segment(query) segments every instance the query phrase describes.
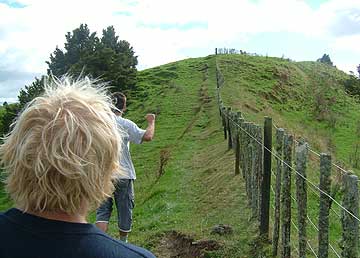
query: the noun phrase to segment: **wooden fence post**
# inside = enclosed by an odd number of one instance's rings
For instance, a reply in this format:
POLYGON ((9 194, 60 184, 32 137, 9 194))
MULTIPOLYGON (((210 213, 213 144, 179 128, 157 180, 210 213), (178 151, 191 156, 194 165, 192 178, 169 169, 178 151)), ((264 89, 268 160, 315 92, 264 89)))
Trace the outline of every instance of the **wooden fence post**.
POLYGON ((275 145, 277 158, 276 159, 276 168, 275 191, 275 202, 274 223, 272 243, 272 254, 275 258, 277 256, 278 252, 279 233, 280 227, 280 202, 282 174, 283 164, 282 165, 283 153, 284 130, 285 129, 279 128, 276 131, 276 147, 275 145))
POLYGON ((245 181, 247 194, 248 200, 248 204, 251 205, 251 172, 250 174, 251 168, 251 147, 250 128, 250 124, 252 123, 246 122, 244 123, 245 133, 245 139, 244 154, 245 158, 244 159, 245 163, 244 165, 245 171, 244 169, 245 177, 245 181))
POLYGON ((283 183, 281 196, 282 204, 281 208, 282 214, 282 240, 281 242, 282 246, 281 251, 282 249, 281 256, 283 258, 289 258, 291 253, 290 245, 291 215, 291 176, 292 160, 292 156, 293 136, 291 135, 285 134, 284 141, 284 148, 283 179, 283 183))
POLYGON ((325 153, 321 153, 320 158, 320 184, 319 186, 322 191, 320 194, 320 204, 318 228, 319 228, 318 239, 318 258, 328 258, 329 236, 329 213, 331 200, 329 198, 326 194, 330 195, 330 191, 331 181, 330 177, 331 173, 331 156, 325 153))
POLYGON ((269 117, 265 117, 264 124, 264 143, 263 158, 264 166, 262 178, 261 183, 261 206, 260 229, 260 234, 267 239, 269 238, 269 217, 270 195, 271 173, 271 161, 272 141, 272 118, 269 117))
POLYGON ((220 87, 219 79, 220 75, 219 69, 217 63, 216 64, 216 83, 218 90, 220 87))
POLYGON ((250 122, 246 124, 247 139, 247 143, 246 150, 247 148, 246 155, 247 153, 246 162, 246 178, 248 189, 248 198, 249 196, 248 203, 251 208, 252 192, 251 184, 252 176, 251 170, 252 166, 252 157, 251 159, 252 153, 252 147, 251 130, 252 122, 251 124, 250 122))
POLYGON ((239 123, 240 128, 239 129, 239 152, 240 168, 242 172, 243 179, 245 179, 245 163, 244 161, 245 157, 244 153, 245 149, 245 141, 244 136, 245 138, 244 127, 244 119, 242 118, 240 118, 239 123))
POLYGON ((256 146, 257 146, 257 154, 258 152, 256 159, 256 171, 257 191, 258 200, 257 203, 257 216, 260 224, 261 212, 261 208, 262 198, 261 191, 263 172, 263 130, 261 126, 257 125, 256 127, 255 136, 258 142, 256 146))
POLYGON ((256 169, 257 153, 257 144, 255 136, 255 129, 256 125, 252 124, 251 125, 250 129, 251 141, 251 159, 250 157, 251 163, 250 169, 251 181, 251 200, 252 214, 252 218, 256 218, 257 216, 257 202, 259 193, 258 190, 257 178, 256 173, 257 173, 256 169))
POLYGON ((236 131, 235 129, 236 134, 235 141, 235 175, 241 174, 240 173, 240 139, 239 141, 240 127, 239 129, 240 124, 241 112, 238 112, 236 117, 236 121, 238 125, 237 127, 236 125, 236 131))
POLYGON ((237 114, 240 120, 241 117, 242 119, 242 113, 239 111, 238 110, 237 114))
POLYGON ((241 112, 237 112, 235 113, 234 111, 233 115, 234 119, 233 140, 233 147, 235 154, 236 152, 236 148, 238 133, 238 129, 239 129, 238 127, 239 121, 241 114, 241 112))
POLYGON ((249 140, 248 150, 249 148, 248 157, 248 169, 247 167, 248 172, 249 190, 250 196, 250 200, 249 204, 251 208, 252 207, 253 201, 253 179, 254 181, 253 174, 253 167, 254 165, 253 156, 254 142, 252 136, 253 138, 253 125, 254 125, 251 121, 248 125, 248 130, 249 136, 248 134, 249 139, 248 142, 249 140))
POLYGON ((246 189, 247 197, 249 197, 248 192, 248 182, 247 178, 248 178, 247 174, 248 152, 248 136, 246 132, 247 132, 248 122, 244 121, 243 124, 243 129, 244 131, 242 133, 243 142, 242 147, 243 153, 242 151, 243 169, 243 175, 246 189))
POLYGON ((227 121, 228 137, 228 149, 231 149, 232 147, 232 138, 231 125, 232 121, 230 120, 231 108, 232 107, 228 107, 227 112, 227 121))
POLYGON ((235 147, 236 142, 235 144, 237 125, 236 127, 237 120, 236 122, 236 114, 235 112, 231 112, 231 116, 230 116, 232 121, 231 124, 232 140, 231 138, 232 142, 231 141, 232 145, 232 148, 235 150, 236 145, 235 147))
POLYGON ((222 109, 222 119, 224 134, 224 138, 226 141, 227 137, 227 120, 226 116, 227 110, 226 112, 226 107, 223 106, 222 109))
POLYGON ((296 175, 296 195, 298 207, 298 225, 299 233, 298 231, 299 258, 305 258, 306 256, 307 235, 306 234, 307 209, 307 196, 306 173, 306 167, 308 152, 308 145, 304 141, 300 141, 298 146, 297 146, 295 151, 296 153, 296 170, 300 173, 296 175))
MULTIPOLYGON (((222 116, 222 111, 223 103, 221 99, 219 99, 219 114, 221 118, 222 116)), ((219 91, 218 92, 219 94, 219 91)))
POLYGON ((358 248, 359 234, 359 221, 355 218, 359 218, 359 202, 358 181, 358 177, 350 173, 343 176, 343 184, 344 194, 342 204, 351 214, 350 214, 344 210, 341 211, 342 237, 341 243, 342 249, 341 256, 348 258, 358 258, 359 256, 358 248))

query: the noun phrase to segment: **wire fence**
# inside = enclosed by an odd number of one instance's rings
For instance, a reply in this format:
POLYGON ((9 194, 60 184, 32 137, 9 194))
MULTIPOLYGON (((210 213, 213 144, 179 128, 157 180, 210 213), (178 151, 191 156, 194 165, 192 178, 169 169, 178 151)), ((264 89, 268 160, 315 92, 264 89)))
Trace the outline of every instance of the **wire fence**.
MULTIPOLYGON (((271 150, 264 146, 264 149, 267 151, 276 158, 280 160, 282 164, 283 164, 293 171, 299 176, 303 178, 312 188, 317 190, 321 193, 325 195, 332 201, 346 212, 355 219, 360 222, 360 219, 351 212, 344 207, 337 201, 328 193, 319 188, 316 184, 305 177, 290 165, 287 163, 271 150)), ((226 114, 225 113, 225 117, 231 121, 236 127, 242 130, 259 145, 263 146, 263 143, 259 142, 256 138, 251 135, 231 118, 226 114)))
MULTIPOLYGON (((217 97, 219 108, 219 112, 224 130, 224 137, 228 142, 229 149, 235 149, 235 174, 242 173, 250 206, 260 225, 260 233, 263 234, 266 227, 265 234, 269 236, 269 223, 270 215, 268 209, 270 201, 270 188, 272 193, 272 211, 275 217, 271 219, 274 225, 272 235, 273 239, 273 256, 277 255, 280 248, 281 257, 290 257, 291 247, 301 257, 305 257, 306 251, 310 251, 315 257, 329 257, 329 253, 335 257, 358 257, 359 218, 358 181, 357 177, 331 161, 331 156, 324 153, 320 154, 313 150, 302 140, 298 141, 290 134, 272 123, 269 129, 266 123, 273 120, 266 118, 263 128, 251 122, 246 121, 240 112, 233 112, 231 107, 225 107, 222 101, 220 91, 226 81, 216 61, 217 97), (311 153, 320 158, 320 171, 319 184, 307 177, 306 172, 307 157, 311 153), (333 166, 340 172, 342 187, 342 200, 337 200, 336 193, 331 191, 331 172, 333 166), (316 196, 318 213, 317 226, 307 212, 308 206, 308 187, 316 196), (341 232, 336 233, 342 238, 339 245, 334 244, 329 220, 335 218, 337 224, 341 224, 341 232), (298 232, 298 248, 294 242, 290 245, 291 228, 298 232), (291 174, 296 177, 296 199, 292 194, 291 183, 292 185, 291 174), (297 224, 291 217, 292 203, 296 204, 295 210, 298 216, 297 224), (276 163, 276 174, 267 160, 266 155, 270 155, 276 163), (272 146, 272 126, 276 131, 275 149, 272 146), (305 232, 309 224, 316 234, 309 235, 305 232), (317 249, 310 243, 317 242, 317 249), (295 155, 295 169, 292 160, 295 155), (275 180, 274 187, 270 182, 275 180), (332 206, 336 205, 338 211, 332 206)), ((309 199, 313 205, 315 199, 309 199)))

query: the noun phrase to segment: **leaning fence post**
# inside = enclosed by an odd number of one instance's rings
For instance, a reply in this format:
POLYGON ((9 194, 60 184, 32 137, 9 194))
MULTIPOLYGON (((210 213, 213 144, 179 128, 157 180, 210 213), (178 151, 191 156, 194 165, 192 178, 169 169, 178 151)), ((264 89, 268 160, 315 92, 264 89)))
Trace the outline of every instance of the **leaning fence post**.
POLYGON ((343 184, 344 194, 342 203, 343 207, 347 209, 351 214, 350 214, 344 210, 341 211, 342 235, 341 246, 342 244, 342 249, 341 256, 348 258, 359 258, 358 251, 359 229, 359 222, 357 218, 359 217, 359 203, 358 180, 358 176, 351 174, 345 174, 343 177, 343 184))
POLYGON ((306 258, 306 249, 307 239, 306 230, 307 208, 307 198, 306 171, 306 167, 308 151, 308 145, 302 140, 296 148, 295 153, 296 151, 296 169, 299 174, 296 174, 296 193, 298 208, 298 225, 299 233, 298 231, 299 258, 306 258))
POLYGON ((330 178, 331 172, 331 156, 325 153, 321 153, 320 158, 320 184, 319 186, 321 191, 320 194, 320 204, 318 228, 319 228, 318 237, 318 258, 328 258, 329 236, 329 213, 331 200, 329 199, 331 182, 330 178))
POLYGON ((260 230, 260 234, 267 239, 269 238, 269 217, 270 195, 271 173, 271 162, 272 140, 272 118, 268 117, 265 117, 264 124, 264 139, 263 162, 264 162, 262 179, 261 182, 261 203, 260 230))
POLYGON ((232 121, 230 120, 231 108, 232 107, 228 107, 227 112, 227 121, 228 137, 228 148, 231 149, 232 147, 232 138, 231 125, 232 121))
POLYGON ((276 161, 277 165, 276 169, 275 190, 275 201, 274 224, 273 233, 272 244, 273 242, 272 249, 272 254, 275 258, 277 256, 278 252, 279 233, 280 227, 280 203, 281 185, 282 169, 283 149, 284 133, 284 129, 280 128, 279 127, 276 131, 276 148, 275 146, 277 156, 276 161))
POLYGON ((292 160, 292 156, 293 136, 291 135, 285 134, 284 141, 284 153, 283 176, 283 183, 281 196, 282 201, 282 205, 281 209, 282 213, 282 242, 281 240, 282 247, 281 258, 289 258, 291 253, 290 244, 291 215, 291 197, 290 199, 291 191, 291 176, 292 160))

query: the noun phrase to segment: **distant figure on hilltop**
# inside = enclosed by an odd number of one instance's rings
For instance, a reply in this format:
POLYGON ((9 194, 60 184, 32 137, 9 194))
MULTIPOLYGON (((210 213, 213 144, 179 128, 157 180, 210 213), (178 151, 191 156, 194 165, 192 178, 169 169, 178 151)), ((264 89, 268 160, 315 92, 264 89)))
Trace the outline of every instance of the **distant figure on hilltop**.
MULTIPOLYGON (((131 230, 132 222, 132 210, 134 207, 134 188, 133 184, 136 177, 134 165, 133 165, 130 153, 130 143, 140 144, 145 141, 150 141, 153 139, 155 130, 155 114, 147 114, 145 117, 148 123, 146 130, 140 129, 135 123, 128 119, 123 118, 122 116, 126 109, 126 96, 120 92, 113 93, 113 102, 116 108, 114 112, 116 115, 116 121, 119 129, 124 135, 121 146, 122 152, 120 159, 120 169, 123 173, 119 174, 114 183, 115 187, 114 198, 117 209, 118 224, 120 240, 127 242, 128 234, 131 230)), ((107 231, 109 222, 113 208, 113 198, 109 197, 97 210, 96 219, 96 225, 105 232, 107 231)))
POLYGON ((139 257, 155 257, 149 251, 111 238, 92 224, 87 223, 86 218, 90 209, 96 207, 112 194, 114 187, 111 179, 120 175, 119 157, 122 153, 122 134, 116 127, 116 122, 110 97, 106 95, 104 86, 87 79, 74 81, 70 78, 56 79, 45 87, 45 93, 31 101, 18 117, 13 129, 0 146, 0 159, 7 175, 5 186, 16 207, 0 214, 1 241, 0 250, 0 258, 43 257, 85 258, 92 257, 102 258, 139 257))

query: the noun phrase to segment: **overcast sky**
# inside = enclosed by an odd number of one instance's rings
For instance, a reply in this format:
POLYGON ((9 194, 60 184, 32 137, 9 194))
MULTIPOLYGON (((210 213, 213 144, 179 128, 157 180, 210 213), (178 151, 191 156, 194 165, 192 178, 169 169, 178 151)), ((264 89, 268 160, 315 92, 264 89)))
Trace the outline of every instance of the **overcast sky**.
POLYGON ((0 0, 0 103, 5 100, 12 101, 16 100, 19 89, 32 82, 34 77, 46 73, 46 62, 56 46, 63 48, 66 32, 71 31, 83 23, 87 23, 91 31, 97 31, 101 36, 101 30, 112 24, 121 38, 129 41, 138 56, 140 70, 186 58, 204 56, 214 53, 214 47, 225 47, 239 49, 260 54, 279 57, 283 55, 297 61, 308 60, 315 60, 325 53, 329 54, 332 60, 337 67, 347 72, 356 70, 356 66, 360 63, 360 0, 223 0, 219 1, 201 0, 109 0, 94 1, 85 0, 0 0))

